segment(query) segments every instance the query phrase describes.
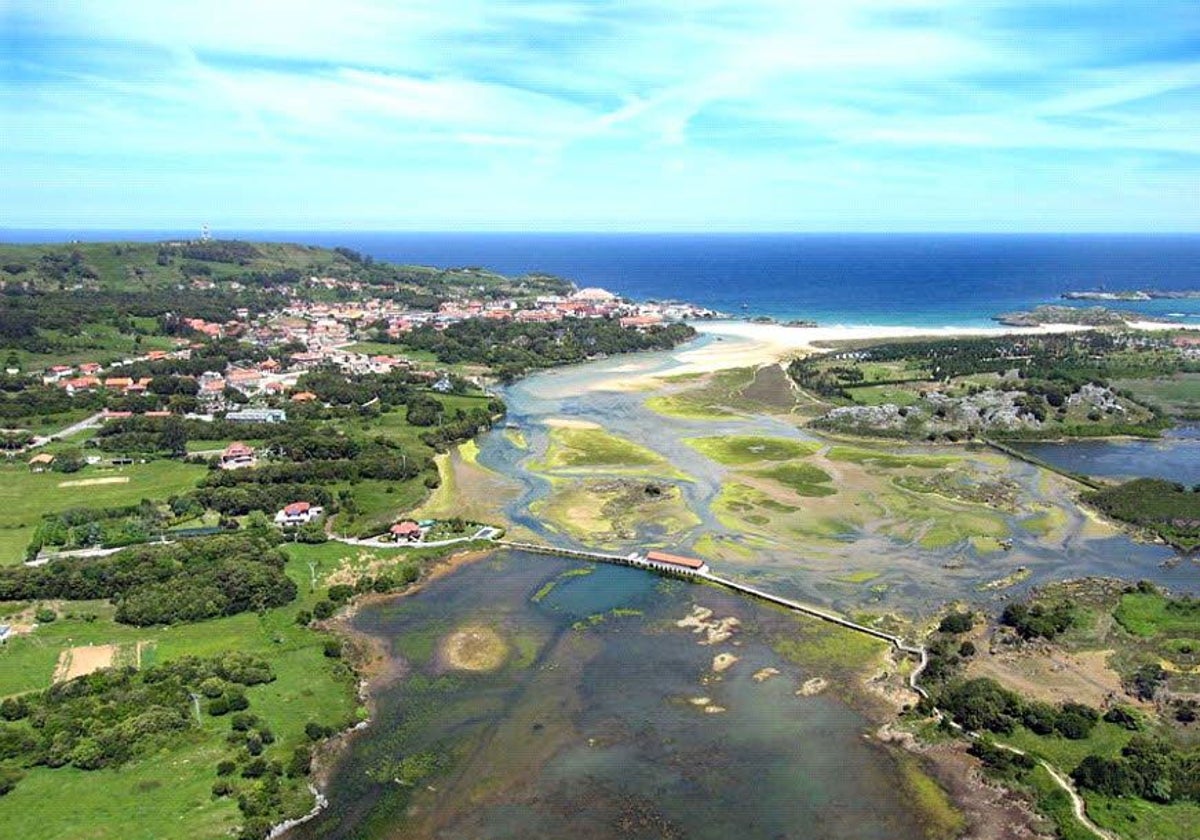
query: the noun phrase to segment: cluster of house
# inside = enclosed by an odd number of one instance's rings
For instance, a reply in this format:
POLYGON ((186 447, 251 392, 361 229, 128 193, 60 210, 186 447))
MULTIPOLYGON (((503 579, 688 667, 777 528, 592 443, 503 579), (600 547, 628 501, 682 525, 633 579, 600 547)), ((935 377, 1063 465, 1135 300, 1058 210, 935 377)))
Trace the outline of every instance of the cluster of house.
MULTIPOLYGON (((296 501, 285 506, 277 512, 274 518, 275 524, 282 528, 292 528, 302 526, 319 519, 324 513, 324 507, 304 501, 296 501)), ((420 542, 429 528, 436 524, 432 521, 419 522, 409 519, 394 523, 389 529, 385 538, 401 543, 413 543, 420 542)))
MULTIPOLYGON (((412 310, 393 301, 374 299, 341 304, 294 301, 264 328, 261 338, 268 341, 298 341, 313 349, 347 343, 367 325, 387 323, 387 333, 394 338, 423 325, 442 330, 451 324, 475 318, 522 322, 554 322, 569 318, 618 318, 624 327, 646 328, 666 321, 716 317, 719 313, 687 303, 631 303, 602 288, 584 288, 567 295, 545 295, 528 302, 509 298, 494 300, 461 299, 443 302, 436 312, 412 310)), ((310 283, 325 280, 332 283, 339 282, 328 278, 311 278, 310 283)))
MULTIPOLYGON (((254 364, 230 365, 226 371, 208 371, 199 377, 199 399, 208 412, 227 409, 227 388, 251 396, 283 395, 294 387, 297 377, 306 370, 331 365, 351 375, 388 373, 398 369, 426 379, 435 390, 449 391, 451 385, 443 373, 416 369, 411 361, 399 355, 370 355, 349 351, 345 346, 377 324, 387 324, 387 334, 396 337, 426 324, 438 330, 473 317, 520 322, 555 322, 571 318, 616 318, 626 328, 645 329, 667 321, 717 317, 720 313, 685 303, 631 303, 602 288, 584 288, 567 295, 544 295, 532 300, 505 299, 489 301, 465 299, 444 302, 437 311, 418 311, 391 300, 372 298, 343 303, 311 302, 293 298, 281 311, 252 320, 247 309, 236 310, 236 319, 221 323, 186 317, 182 323, 199 335, 213 340, 234 335, 264 347, 291 343, 307 348, 284 359, 270 359, 254 364)), ((43 382, 64 388, 69 393, 104 390, 133 396, 148 391, 149 377, 134 378, 120 375, 120 368, 133 362, 189 357, 193 348, 202 346, 181 338, 173 351, 155 350, 135 358, 114 362, 106 367, 96 362, 52 366, 43 372, 43 382)), ((313 277, 309 284, 358 285, 349 281, 313 277)), ((291 396, 297 403, 316 397, 302 392, 291 396)))

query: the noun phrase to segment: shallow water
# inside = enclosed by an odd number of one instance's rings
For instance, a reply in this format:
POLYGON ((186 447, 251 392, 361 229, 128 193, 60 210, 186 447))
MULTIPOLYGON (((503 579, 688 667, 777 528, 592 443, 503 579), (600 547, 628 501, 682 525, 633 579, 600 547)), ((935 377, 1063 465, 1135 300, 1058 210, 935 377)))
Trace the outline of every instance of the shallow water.
MULTIPOLYGON (((718 571, 768 586, 783 594, 849 611, 865 607, 920 616, 954 599, 997 603, 1031 587, 1055 580, 1092 575, 1107 575, 1150 580, 1178 591, 1195 590, 1198 584, 1195 563, 1182 559, 1169 547, 1136 542, 1122 535, 1105 538, 1088 537, 1087 517, 1058 490, 1053 499, 1063 504, 1069 521, 1065 536, 1054 543, 1014 526, 1012 551, 982 556, 964 546, 930 550, 867 534, 833 547, 798 540, 795 550, 778 551, 758 550, 750 560, 713 564, 718 571), (835 572, 847 569, 870 570, 880 575, 867 587, 837 582, 835 572), (1024 566, 1027 576, 1013 587, 989 589, 987 585, 1014 572, 1024 566)), ((728 533, 709 509, 726 479, 726 472, 682 442, 687 437, 729 434, 757 434, 811 440, 819 438, 773 416, 732 417, 720 420, 692 420, 661 416, 645 407, 649 392, 606 390, 631 374, 670 374, 681 351, 714 343, 710 335, 679 351, 614 358, 531 376, 504 390, 510 422, 522 429, 530 449, 519 450, 498 429, 480 440, 479 463, 517 480, 525 490, 504 510, 507 516, 551 543, 573 545, 572 539, 552 531, 529 513, 529 505, 551 491, 545 478, 525 468, 544 451, 548 441, 545 420, 555 416, 595 422, 610 432, 657 451, 692 480, 675 482, 701 523, 668 547, 686 551, 704 533, 728 533)), ((1200 463, 1200 439, 1183 434, 1146 444, 1140 455, 1130 452, 1127 459, 1182 472, 1200 463)), ((1009 476, 1041 495, 1042 471, 1013 460, 1009 476)), ((1098 442, 1082 442, 1068 447, 1085 447, 1098 442)), ((948 447, 946 453, 961 454, 961 449, 948 447)), ((733 349, 739 340, 726 339, 733 349)))
POLYGON ((1200 426, 1188 425, 1167 431, 1160 440, 1093 441, 1087 440, 1060 443, 1038 443, 1022 444, 1021 449, 1053 465, 1070 471, 1092 476, 1111 478, 1158 477, 1192 486, 1200 484, 1200 426))
POLYGON ((774 653, 769 643, 800 619, 711 588, 666 581, 639 570, 603 566, 587 576, 562 578, 540 603, 531 599, 544 584, 577 564, 506 552, 435 582, 415 596, 363 609, 355 619, 355 628, 386 640, 405 665, 404 675, 379 691, 378 717, 345 754, 329 791, 333 805, 320 818, 289 835, 298 838, 399 837, 532 837, 847 838, 915 840, 923 835, 889 752, 862 736, 871 728, 867 719, 831 694, 797 697, 797 686, 810 676, 774 653), (492 674, 452 673, 439 664, 436 641, 457 626, 487 622, 511 642, 509 665, 492 674), (674 623, 698 603, 744 622, 733 640, 710 647, 674 623), (442 769, 409 787, 395 782, 397 761, 429 751, 443 758, 442 769), (717 678, 710 670, 713 655, 731 651, 741 660, 717 678), (689 700, 702 696, 727 711, 709 714, 689 700), (751 676, 767 665, 781 670, 779 675, 759 684, 751 676))

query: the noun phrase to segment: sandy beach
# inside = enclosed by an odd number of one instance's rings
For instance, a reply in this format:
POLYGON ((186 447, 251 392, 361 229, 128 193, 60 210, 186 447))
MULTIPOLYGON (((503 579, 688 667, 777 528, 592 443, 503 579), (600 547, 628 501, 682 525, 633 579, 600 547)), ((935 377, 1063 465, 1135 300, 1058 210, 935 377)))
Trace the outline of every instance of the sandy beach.
MULTIPOLYGON (((635 362, 612 371, 618 375, 592 386, 597 390, 633 391, 654 389, 663 380, 675 377, 702 375, 733 368, 762 366, 800 355, 825 351, 819 344, 826 342, 857 340, 883 340, 918 337, 942 337, 1070 333, 1091 329, 1082 325, 1056 324, 1034 327, 928 327, 871 325, 855 326, 801 327, 730 320, 693 322, 698 333, 715 339, 699 347, 685 348, 673 354, 676 364, 664 370, 640 373, 635 362)), ((1156 323, 1129 325, 1145 329, 1162 329, 1165 325, 1156 323)))

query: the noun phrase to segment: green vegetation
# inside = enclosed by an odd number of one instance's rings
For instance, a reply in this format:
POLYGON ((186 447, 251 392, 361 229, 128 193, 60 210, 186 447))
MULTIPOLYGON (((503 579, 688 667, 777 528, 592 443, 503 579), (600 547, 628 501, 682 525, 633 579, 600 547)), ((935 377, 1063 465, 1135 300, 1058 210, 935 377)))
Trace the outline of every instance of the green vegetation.
POLYGON ((809 464, 786 464, 774 468, 757 472, 756 474, 773 480, 786 487, 801 496, 814 497, 828 496, 837 493, 836 489, 829 485, 832 480, 831 476, 823 470, 809 464))
POLYGON ((787 371, 799 386, 834 409, 816 421, 820 427, 842 432, 875 436, 956 441, 984 435, 1021 439, 1128 434, 1154 437, 1168 424, 1157 407, 1148 402, 1139 403, 1125 387, 1129 381, 1200 368, 1162 338, 1149 343, 1131 333, 1097 331, 1078 336, 1009 336, 990 338, 921 339, 883 344, 868 344, 793 361, 787 371), (1120 392, 1113 382, 1122 379, 1120 392))
POLYGON ((900 762, 901 778, 906 794, 919 813, 928 840, 948 840, 959 837, 966 824, 965 816, 955 808, 945 791, 921 769, 915 758, 905 757, 900 762))
POLYGON ((835 446, 830 448, 827 456, 830 460, 864 464, 890 469, 914 468, 935 469, 952 465, 961 459, 950 456, 918 455, 901 455, 866 449, 843 446, 835 446))
POLYGON ((1188 597, 1170 598, 1156 592, 1138 590, 1123 594, 1113 614, 1122 627, 1136 636, 1151 637, 1162 635, 1172 636, 1194 634, 1200 631, 1200 600, 1188 597))
POLYGON ((1051 640, 1067 630, 1075 623, 1077 616, 1076 607, 1066 600, 1053 604, 1035 603, 1031 606, 1017 602, 1008 604, 1002 614, 1000 620, 1002 624, 1014 628, 1019 636, 1024 639, 1042 638, 1051 640))
POLYGON ((263 536, 247 534, 196 539, 172 545, 134 548, 104 557, 84 558, 63 558, 44 566, 0 569, 0 601, 51 599, 82 600, 109 598, 116 604, 115 621, 140 626, 192 621, 285 605, 295 599, 295 583, 283 573, 287 558, 273 546, 278 538, 269 532, 263 536))
POLYGON ((24 465, 0 466, 0 566, 20 562, 44 515, 60 513, 83 506, 104 509, 139 505, 143 499, 160 500, 192 488, 205 471, 202 467, 167 461, 154 461, 115 468, 89 468, 80 474, 68 476, 56 473, 31 473, 24 465))
POLYGON ((658 454, 646 448, 597 428, 554 427, 550 431, 550 445, 545 458, 536 468, 544 471, 600 468, 619 471, 629 469, 666 466, 666 461, 658 454))
MULTIPOLYGON (((443 365, 470 362, 488 365, 502 381, 510 381, 531 370, 580 362, 602 354, 615 354, 647 350, 667 350, 693 337, 696 331, 684 324, 656 326, 644 331, 622 328, 616 320, 600 319, 573 319, 552 323, 521 323, 479 318, 451 324, 444 329, 422 326, 403 336, 403 348, 428 351, 443 365)), ((387 333, 381 333, 376 340, 387 341, 387 333)))
POLYGON ((1114 487, 1087 493, 1082 497, 1084 501, 1111 517, 1138 527, 1185 551, 1200 547, 1200 494, 1179 484, 1159 479, 1144 478, 1133 480, 1114 487))
POLYGON ((1200 419, 1200 373, 1180 373, 1171 376, 1140 379, 1125 379, 1114 382, 1114 387, 1121 391, 1128 392, 1141 403, 1156 406, 1167 414, 1188 419, 1200 419))
POLYGON ((685 443, 712 460, 725 465, 737 466, 766 461, 784 461, 801 458, 815 453, 820 447, 817 443, 789 439, 757 436, 721 436, 685 439, 685 443))

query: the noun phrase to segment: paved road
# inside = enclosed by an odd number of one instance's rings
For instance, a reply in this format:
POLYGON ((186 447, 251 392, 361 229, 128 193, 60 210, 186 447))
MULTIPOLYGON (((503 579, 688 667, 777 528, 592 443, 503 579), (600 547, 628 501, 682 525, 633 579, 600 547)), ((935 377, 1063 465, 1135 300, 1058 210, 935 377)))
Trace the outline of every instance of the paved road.
POLYGON ((85 419, 64 428, 48 436, 36 436, 26 449, 32 449, 43 446, 55 439, 68 437, 90 428, 96 428, 102 425, 104 412, 98 412, 85 419))

